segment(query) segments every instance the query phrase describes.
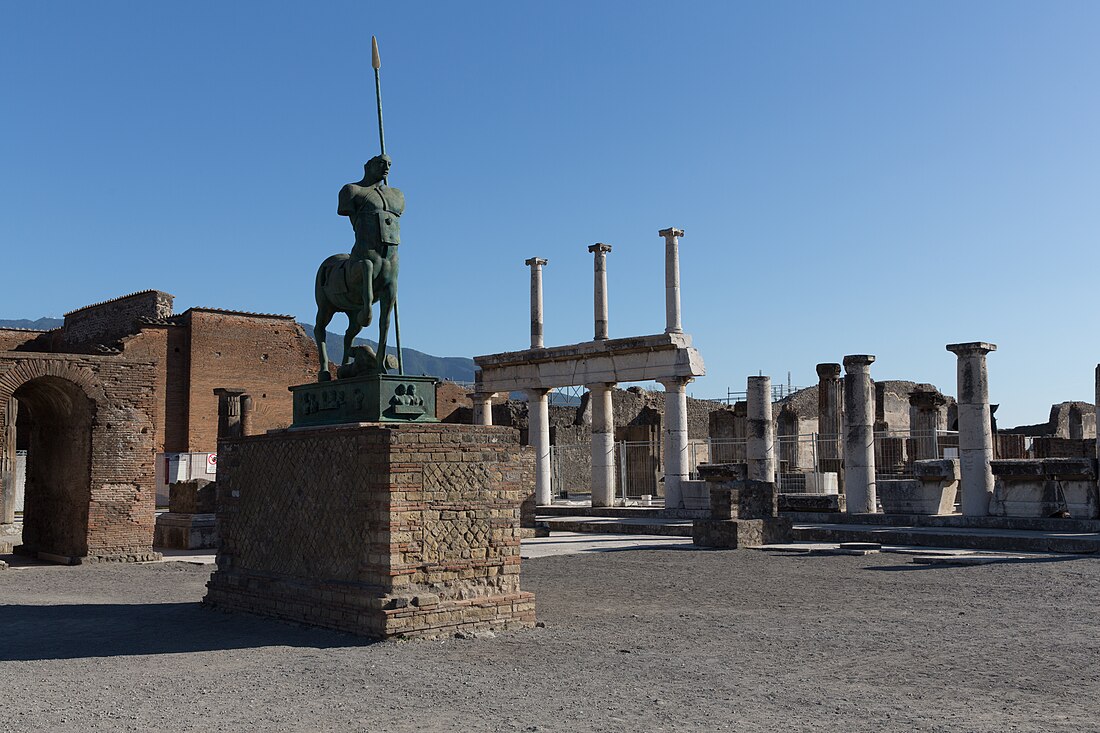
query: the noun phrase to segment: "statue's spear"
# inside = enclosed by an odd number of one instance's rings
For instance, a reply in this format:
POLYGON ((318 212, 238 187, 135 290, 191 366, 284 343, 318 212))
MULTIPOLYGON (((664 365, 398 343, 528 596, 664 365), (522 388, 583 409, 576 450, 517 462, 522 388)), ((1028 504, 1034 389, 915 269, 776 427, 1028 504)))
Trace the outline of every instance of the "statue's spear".
MULTIPOLYGON (((380 153, 385 156, 385 145, 380 84, 380 59, 376 37, 372 35, 372 66, 374 71, 378 117, 378 126, 380 142, 380 153)), ((395 294, 393 306, 394 323, 398 368, 399 375, 403 375, 403 362, 397 297, 395 294)), ((388 180, 384 177, 384 183, 388 184, 388 180)), ((380 355, 384 363, 385 355, 380 355)))

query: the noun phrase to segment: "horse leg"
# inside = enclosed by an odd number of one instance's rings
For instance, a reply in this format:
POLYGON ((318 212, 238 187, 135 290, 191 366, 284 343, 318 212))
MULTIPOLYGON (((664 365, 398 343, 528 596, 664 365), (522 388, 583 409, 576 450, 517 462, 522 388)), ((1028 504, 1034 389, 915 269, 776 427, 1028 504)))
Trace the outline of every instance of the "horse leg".
POLYGON ((377 356, 379 373, 387 373, 385 363, 387 352, 387 339, 390 323, 390 318, 396 294, 396 283, 390 283, 382 290, 379 300, 379 332, 377 356))
POLYGON ((333 318, 335 311, 332 305, 328 302, 319 288, 317 295, 318 309, 314 331, 314 339, 317 345, 320 362, 319 381, 327 381, 331 380, 330 364, 326 344, 327 327, 333 318))
POLYGON ((368 259, 361 260, 363 308, 356 318, 357 322, 360 327, 365 327, 371 324, 373 318, 374 286, 373 288, 374 272, 374 265, 372 261, 368 259))
POLYGON ((349 364, 350 358, 351 351, 355 337, 359 334, 362 329, 354 313, 348 313, 348 327, 345 334, 343 343, 344 347, 342 364, 349 364))

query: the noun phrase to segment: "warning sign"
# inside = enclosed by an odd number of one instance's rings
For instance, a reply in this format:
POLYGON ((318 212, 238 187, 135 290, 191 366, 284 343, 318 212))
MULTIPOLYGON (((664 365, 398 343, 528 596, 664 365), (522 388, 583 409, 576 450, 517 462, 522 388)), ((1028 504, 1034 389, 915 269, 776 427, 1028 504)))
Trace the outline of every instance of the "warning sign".
POLYGON ((216 474, 217 460, 217 453, 211 453, 207 454, 206 465, 206 474, 216 474))

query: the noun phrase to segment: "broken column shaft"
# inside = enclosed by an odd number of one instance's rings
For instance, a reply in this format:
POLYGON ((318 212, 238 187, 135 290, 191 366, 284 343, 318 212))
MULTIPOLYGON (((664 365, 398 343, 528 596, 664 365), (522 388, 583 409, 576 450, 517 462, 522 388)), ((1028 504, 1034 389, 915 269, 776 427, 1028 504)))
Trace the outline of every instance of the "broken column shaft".
POLYGON ((748 480, 775 482, 776 473, 774 426, 772 418, 771 383, 769 376, 754 376, 748 378, 747 407, 747 444, 748 480))

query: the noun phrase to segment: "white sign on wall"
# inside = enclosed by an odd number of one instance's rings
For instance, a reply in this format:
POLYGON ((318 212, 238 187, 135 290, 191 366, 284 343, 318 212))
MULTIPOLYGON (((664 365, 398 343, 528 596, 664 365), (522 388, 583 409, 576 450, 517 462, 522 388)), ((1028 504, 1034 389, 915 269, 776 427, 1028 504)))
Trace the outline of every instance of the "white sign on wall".
POLYGON ((207 454, 206 463, 206 474, 216 474, 217 454, 215 453, 207 454))

